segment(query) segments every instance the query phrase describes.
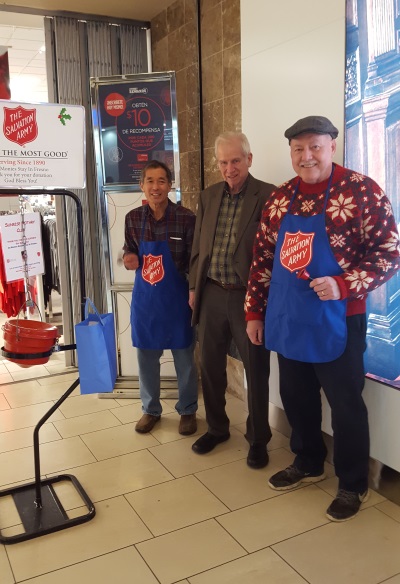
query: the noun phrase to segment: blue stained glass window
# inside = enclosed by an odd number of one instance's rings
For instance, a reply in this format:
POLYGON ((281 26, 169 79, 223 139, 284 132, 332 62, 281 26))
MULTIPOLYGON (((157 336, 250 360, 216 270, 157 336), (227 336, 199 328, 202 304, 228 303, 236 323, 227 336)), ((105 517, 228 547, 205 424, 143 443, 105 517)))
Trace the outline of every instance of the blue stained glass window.
MULTIPOLYGON (((381 0, 375 3, 364 0, 347 0, 345 106, 345 166, 371 177, 384 189, 391 202, 397 222, 400 228, 400 23, 397 0, 381 0)), ((365 366, 367 375, 392 386, 400 388, 400 276, 398 272, 390 281, 370 294, 368 300, 368 315, 367 350, 365 354, 365 366)))

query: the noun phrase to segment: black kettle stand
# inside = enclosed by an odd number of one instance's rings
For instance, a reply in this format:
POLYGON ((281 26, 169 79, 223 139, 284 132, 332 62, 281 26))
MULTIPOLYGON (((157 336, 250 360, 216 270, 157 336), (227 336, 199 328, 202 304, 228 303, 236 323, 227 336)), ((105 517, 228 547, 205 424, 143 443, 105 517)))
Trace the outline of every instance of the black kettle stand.
MULTIPOLYGON (((35 478, 33 482, 0 491, 0 497, 11 497, 18 512, 25 531, 14 535, 5 536, 0 532, 0 544, 14 544, 81 524, 93 519, 95 515, 95 507, 75 475, 63 474, 44 479, 41 478, 40 467, 39 429, 71 394, 79 384, 79 377, 48 411, 34 428, 33 441, 35 478), (86 508, 86 513, 76 517, 69 517, 59 498, 53 485, 67 481, 80 496, 86 508)), ((72 197, 76 204, 77 214, 79 265, 82 320, 84 319, 85 285, 84 268, 84 255, 81 202, 74 192, 62 189, 52 189, 48 194, 72 197)), ((9 189, 0 191, 0 196, 46 194, 46 190, 9 189)), ((76 344, 54 347, 52 351, 75 350, 76 344)), ((18 354, 19 359, 24 358, 31 359, 35 357, 31 354, 22 355, 18 354)), ((1 351, 5 357, 11 355, 1 351)))

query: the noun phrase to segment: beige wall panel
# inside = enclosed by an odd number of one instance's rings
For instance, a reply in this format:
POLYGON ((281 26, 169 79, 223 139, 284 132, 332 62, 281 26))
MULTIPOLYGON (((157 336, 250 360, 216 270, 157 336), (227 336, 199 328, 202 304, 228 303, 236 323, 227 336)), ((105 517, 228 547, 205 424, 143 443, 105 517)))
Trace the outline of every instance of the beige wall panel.
MULTIPOLYGON (((304 0, 300 3, 296 0, 286 0, 279 2, 274 2, 262 0, 241 0, 242 58, 245 59, 258 53, 283 45, 288 42, 295 41, 298 47, 302 47, 305 38, 314 31, 323 30, 326 25, 339 21, 343 26, 345 17, 345 0, 304 0)), ((301 62, 294 53, 293 58, 293 66, 300 68, 301 62)), ((314 46, 314 52, 324 52, 323 46, 314 46)), ((340 36, 335 42, 340 52, 340 36)))
POLYGON ((306 1, 300 5, 294 0, 272 5, 261 0, 252 0, 242 11, 242 130, 248 135, 254 156, 253 173, 259 178, 278 184, 293 176, 287 141, 283 135, 285 130, 299 118, 314 114, 324 115, 332 119, 340 130, 336 160, 341 163, 343 159, 345 45, 345 2, 334 2, 330 0, 306 1), (266 27, 261 35, 260 23, 266 27))

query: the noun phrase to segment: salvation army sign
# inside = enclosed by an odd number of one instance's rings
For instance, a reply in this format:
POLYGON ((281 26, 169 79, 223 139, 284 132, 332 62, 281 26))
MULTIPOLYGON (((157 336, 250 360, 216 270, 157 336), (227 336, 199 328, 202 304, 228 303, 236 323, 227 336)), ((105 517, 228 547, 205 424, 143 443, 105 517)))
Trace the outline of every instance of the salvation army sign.
POLYGON ((38 133, 38 129, 36 121, 36 110, 32 109, 26 109, 19 105, 17 108, 12 108, 4 107, 4 112, 3 131, 7 139, 18 144, 19 146, 23 146, 27 143, 36 140, 38 133))
POLYGON ((83 106, 56 104, 28 104, 0 100, 0 188, 43 188, 47 187, 60 188, 85 188, 85 115, 83 106))
POLYGON ((41 234, 41 229, 40 214, 33 212, 24 214, 24 221, 25 225, 23 230, 21 215, 6 215, 0 216, 0 223, 1 241, 6 278, 6 282, 11 282, 25 277, 25 262, 26 260, 29 276, 39 275, 44 273, 44 265, 41 234), (25 233, 25 244, 23 239, 25 233))
POLYGON ((165 274, 164 270, 163 261, 163 255, 154 256, 150 254, 147 255, 143 255, 143 263, 142 274, 143 280, 147 282, 152 285, 154 285, 159 282, 163 279, 165 274))
POLYGON ((315 233, 303 233, 299 231, 296 233, 292 233, 286 232, 284 240, 281 247, 280 255, 280 259, 282 266, 291 272, 298 271, 305 268, 310 264, 312 257, 312 244, 315 233))

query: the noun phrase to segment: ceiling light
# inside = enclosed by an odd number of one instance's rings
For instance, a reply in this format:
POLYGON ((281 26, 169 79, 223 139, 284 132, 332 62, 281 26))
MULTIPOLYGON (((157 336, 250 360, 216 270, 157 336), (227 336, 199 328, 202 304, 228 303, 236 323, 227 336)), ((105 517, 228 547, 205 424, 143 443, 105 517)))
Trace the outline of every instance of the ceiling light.
POLYGON ((11 95, 11 99, 15 101, 29 101, 30 97, 32 97, 35 91, 37 90, 41 80, 37 77, 30 75, 22 75, 17 77, 11 77, 10 82, 11 95))

